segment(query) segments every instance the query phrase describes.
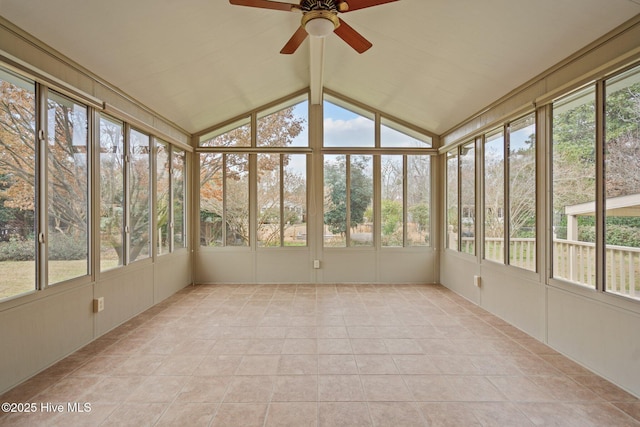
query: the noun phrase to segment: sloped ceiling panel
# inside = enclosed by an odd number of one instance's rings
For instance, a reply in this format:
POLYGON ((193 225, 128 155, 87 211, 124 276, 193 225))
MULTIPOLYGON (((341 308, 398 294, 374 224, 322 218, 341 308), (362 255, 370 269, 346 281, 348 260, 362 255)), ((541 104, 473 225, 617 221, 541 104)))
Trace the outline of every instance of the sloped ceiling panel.
MULTIPOLYGON (((630 0, 455 0, 401 0, 397 2, 341 15, 343 19, 374 43, 373 49, 360 56, 334 35, 327 40, 325 55, 325 86, 340 93, 438 134, 442 133, 523 83, 639 13, 640 4, 630 0)), ((113 0, 104 2, 68 0, 0 0, 2 16, 69 57, 191 133, 196 132, 310 85, 308 41, 293 55, 279 55, 279 51, 299 25, 300 14, 232 6, 225 0, 113 0)))

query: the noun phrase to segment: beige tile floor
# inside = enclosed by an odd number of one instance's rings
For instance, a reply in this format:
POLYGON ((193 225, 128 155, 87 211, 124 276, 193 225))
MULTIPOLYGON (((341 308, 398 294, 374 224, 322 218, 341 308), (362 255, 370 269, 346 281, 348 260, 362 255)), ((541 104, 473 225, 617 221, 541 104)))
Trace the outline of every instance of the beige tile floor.
POLYGON ((640 401, 634 397, 441 286, 409 286, 250 285, 244 286, 196 286, 187 288, 102 337, 2 396, 0 402, 36 402, 37 412, 28 414, 0 414, 0 425, 51 426, 297 426, 577 426, 640 426, 640 401), (67 402, 90 403, 91 412, 69 413, 67 402), (45 402, 65 404, 63 413, 41 410, 45 402))

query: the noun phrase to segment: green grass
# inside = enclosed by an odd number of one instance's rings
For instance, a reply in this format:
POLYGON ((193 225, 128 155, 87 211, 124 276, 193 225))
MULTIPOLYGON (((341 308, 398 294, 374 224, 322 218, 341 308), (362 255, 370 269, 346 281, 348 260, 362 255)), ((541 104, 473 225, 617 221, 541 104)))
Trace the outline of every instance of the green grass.
MULTIPOLYGON (((0 264, 0 299, 11 297, 35 290, 35 261, 2 261, 0 264)), ((74 260, 72 261, 49 261, 49 271, 50 283, 56 283, 73 278, 83 276, 87 274, 87 260, 74 260)))

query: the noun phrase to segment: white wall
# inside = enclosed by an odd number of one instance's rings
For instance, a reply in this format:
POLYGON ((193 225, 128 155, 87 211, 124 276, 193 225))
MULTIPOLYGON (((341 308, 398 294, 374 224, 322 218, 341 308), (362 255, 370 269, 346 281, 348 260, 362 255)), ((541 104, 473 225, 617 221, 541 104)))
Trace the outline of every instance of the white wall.
POLYGON ((0 340, 2 347, 0 354, 0 394, 39 372, 140 313, 191 283, 191 262, 189 253, 185 250, 158 258, 155 263, 150 260, 141 262, 103 274, 103 278, 97 281, 80 284, 61 284, 36 293, 0 304, 0 340), (105 310, 99 313, 93 313, 93 297, 105 297, 105 310))
MULTIPOLYGON (((0 303, 0 394, 39 372, 100 336, 192 283, 192 259, 189 249, 182 249, 171 254, 140 261, 119 269, 78 279, 0 303), (105 297, 105 310, 94 314, 92 309, 94 297, 105 297)), ((105 102, 112 106, 110 113, 188 149, 189 136, 139 105, 133 104, 128 98, 93 75, 0 18, 0 62, 16 67, 41 82, 94 105, 105 102)), ((99 240, 94 229, 94 242, 99 240)), ((98 267, 94 259, 93 266, 98 267)))
POLYGON ((284 248, 260 250, 215 250, 206 249, 196 252, 196 269, 195 282, 203 284, 254 283, 267 284, 276 283, 289 284, 312 283, 354 283, 419 284, 436 282, 436 259, 434 250, 417 250, 405 249, 377 251, 370 249, 329 249, 314 255, 311 249, 292 249, 284 248), (316 270, 313 266, 313 259, 320 259, 320 268, 316 270))
MULTIPOLYGON (((547 255, 551 246, 547 223, 547 163, 545 155, 548 151, 547 128, 543 125, 537 129, 543 145, 539 146, 537 183, 538 209, 538 273, 485 261, 479 258, 444 249, 440 259, 440 279, 441 283, 593 371, 640 397, 640 302, 628 300, 548 279, 547 255), (473 281, 474 274, 482 277, 482 288, 475 288, 473 281)), ((640 17, 636 17, 613 33, 587 47, 492 105, 479 116, 465 122, 441 138, 446 144, 445 149, 467 141, 492 127, 502 124, 504 120, 537 106, 539 122, 545 120, 545 104, 561 94, 588 82, 601 78, 622 66, 640 61, 640 17)))

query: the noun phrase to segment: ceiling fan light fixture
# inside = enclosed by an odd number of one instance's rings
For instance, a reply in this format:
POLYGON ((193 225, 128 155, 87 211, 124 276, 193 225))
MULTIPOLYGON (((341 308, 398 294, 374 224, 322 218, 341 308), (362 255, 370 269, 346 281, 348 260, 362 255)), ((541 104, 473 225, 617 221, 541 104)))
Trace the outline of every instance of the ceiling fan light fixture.
POLYGON ((340 24, 336 14, 330 11, 316 10, 304 13, 302 20, 302 25, 310 36, 317 37, 325 37, 331 34, 340 24))
POLYGON ((317 18, 313 19, 306 23, 305 29, 310 36, 319 37, 325 37, 331 34, 334 30, 334 24, 329 19, 323 18, 317 18))

